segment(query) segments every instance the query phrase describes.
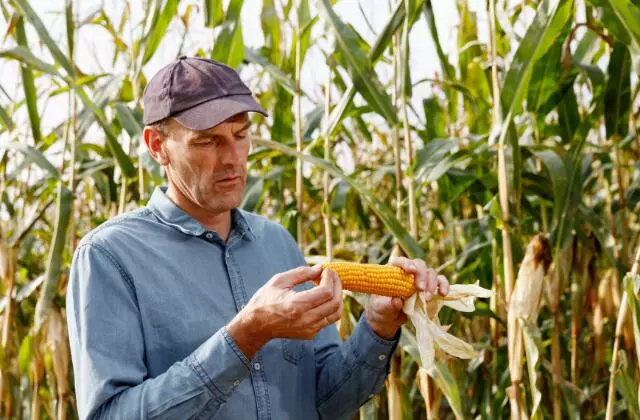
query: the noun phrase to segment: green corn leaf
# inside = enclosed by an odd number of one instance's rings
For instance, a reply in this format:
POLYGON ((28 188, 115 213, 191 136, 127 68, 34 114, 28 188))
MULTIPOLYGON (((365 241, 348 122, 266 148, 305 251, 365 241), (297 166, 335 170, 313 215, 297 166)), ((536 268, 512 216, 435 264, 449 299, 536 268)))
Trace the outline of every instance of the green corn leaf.
MULTIPOLYGON (((38 100, 32 68, 28 66, 20 66, 24 92, 33 137, 36 145, 40 144, 42 137, 40 123, 40 117, 37 104, 38 100)), ((16 37, 19 48, 22 48, 28 51, 28 43, 25 31, 23 17, 19 17, 16 21, 16 37)))
POLYGON ((283 144, 268 140, 255 138, 251 140, 257 145, 280 151, 280 152, 289 156, 299 157, 305 161, 310 163, 319 168, 329 172, 333 177, 341 179, 350 185, 370 207, 394 236, 402 248, 409 258, 424 258, 424 252, 416 241, 396 218, 394 212, 381 200, 373 193, 351 177, 346 175, 334 165, 324 160, 298 152, 294 149, 283 144))
POLYGON ((248 180, 244 195, 243 200, 240 206, 243 209, 252 212, 256 212, 258 204, 265 191, 265 183, 263 177, 252 177, 248 180))
POLYGON ((640 275, 634 275, 629 272, 625 277, 623 283, 625 287, 628 297, 629 310, 632 319, 636 354, 638 363, 640 364, 640 293, 639 295, 640 287, 640 275))
POLYGON ((222 23, 224 19, 224 14, 222 5, 223 1, 221 0, 204 0, 204 5, 205 13, 204 11, 205 23, 206 27, 212 28, 222 23))
POLYGON ((69 58, 62 52, 55 41, 51 37, 44 24, 31 6, 29 0, 13 0, 22 14, 35 28, 41 40, 47 47, 57 64, 64 68, 69 77, 74 78, 76 73, 73 65, 69 58))
POLYGON ((4 145, 7 149, 18 151, 22 153, 28 160, 36 164, 41 168, 46 171, 52 176, 56 179, 60 179, 60 173, 56 167, 43 155, 41 151, 31 146, 18 142, 10 142, 4 145))
POLYGON ((132 111, 128 106, 120 102, 115 105, 117 115, 122 127, 126 130, 130 137, 134 137, 142 134, 143 127, 136 117, 132 111))
MULTIPOLYGON (((573 8, 573 1, 567 0, 543 0, 539 5, 536 15, 517 49, 513 60, 505 77, 501 95, 504 118, 503 127, 507 127, 515 115, 520 111, 523 98, 526 93, 535 63, 553 44, 571 15, 573 8)), ((502 132, 507 134, 506 129, 502 132)))
POLYGON ((263 0, 263 4, 261 14, 261 24, 266 46, 268 47, 269 54, 269 58, 268 62, 277 65, 281 62, 281 37, 280 20, 273 0, 263 0))
MULTIPOLYGON (((401 26, 404 20, 405 14, 405 1, 399 1, 391 17, 376 40, 368 55, 372 64, 376 63, 391 43, 393 35, 401 26)), ((356 87, 351 85, 343 95, 339 102, 330 115, 327 131, 332 136, 343 119, 356 93, 356 87)), ((417 18, 416 14, 410 23, 413 24, 417 18)), ((424 5, 424 0, 419 2, 424 5)))
POLYGON ((542 345, 540 342, 540 333, 535 325, 531 324, 525 324, 522 320, 518 320, 521 324, 523 335, 530 386, 529 388, 532 393, 533 402, 531 412, 531 418, 534 418, 538 410, 542 398, 542 394, 539 389, 537 382, 538 382, 538 366, 540 359, 540 353, 544 350, 542 345))
POLYGON ((13 130, 15 126, 10 116, 7 112, 4 107, 0 106, 0 123, 7 129, 5 130, 11 131, 13 130))
POLYGON ((74 86, 74 89, 86 108, 88 108, 93 114, 105 133, 108 148, 114 156, 123 172, 128 177, 132 177, 135 173, 134 165, 131 159, 124 151, 106 118, 102 110, 93 102, 91 100, 81 86, 74 86))
POLYGON ((295 95, 296 91, 295 85, 291 78, 275 65, 271 64, 267 59, 258 52, 252 49, 247 47, 244 52, 245 58, 250 62, 261 66, 285 89, 292 95, 295 95))
POLYGON ((620 42, 617 42, 613 49, 610 60, 608 70, 609 78, 605 90, 605 120, 607 136, 610 138, 614 136, 621 138, 625 137, 628 133, 630 112, 631 108, 631 57, 628 48, 620 42))
POLYGON ((66 0, 65 13, 66 27, 67 43, 68 47, 69 57, 74 57, 74 49, 75 23, 73 15, 73 4, 72 0, 66 0))
POLYGON ((637 3, 635 4, 628 0, 608 0, 608 3, 616 17, 618 18, 620 23, 624 28, 629 36, 632 45, 636 54, 640 54, 640 8, 637 3))
POLYGON ((469 418, 465 414, 463 399, 458 383, 445 364, 438 360, 436 360, 433 369, 429 373, 433 378, 436 384, 445 396, 454 414, 457 419, 462 419, 469 418))
POLYGON ((41 293, 38 299, 34 319, 34 328, 37 332, 41 328, 51 303, 57 292, 59 283, 61 266, 62 266, 67 234, 69 223, 72 215, 73 193, 60 181, 58 187, 57 216, 54 233, 49 251, 44 285, 41 293))
POLYGON ((143 40, 145 47, 142 59, 142 65, 146 64, 154 55, 166 33, 172 19, 176 16, 179 0, 167 0, 163 9, 162 12, 154 14, 154 18, 150 27, 150 31, 143 40))
POLYGON ((373 109, 385 118, 390 125, 396 125, 398 122, 398 117, 390 98, 386 93, 373 68, 373 64, 367 55, 358 44, 358 37, 352 28, 344 24, 339 18, 333 9, 328 0, 318 0, 318 9, 323 17, 331 26, 334 31, 337 49, 343 56, 347 62, 356 89, 373 109))
POLYGON ((23 339, 19 349, 18 358, 18 366, 19 370, 22 375, 26 375, 29 370, 29 366, 32 359, 33 351, 33 335, 27 335, 23 339))
MULTIPOLYGON (((44 72, 53 76, 60 76, 60 75, 56 68, 53 66, 44 62, 38 58, 26 48, 20 46, 9 49, 0 50, 0 58, 7 58, 19 61, 23 63, 30 68, 44 72)), ((33 87, 34 96, 35 94, 35 87, 33 87)))

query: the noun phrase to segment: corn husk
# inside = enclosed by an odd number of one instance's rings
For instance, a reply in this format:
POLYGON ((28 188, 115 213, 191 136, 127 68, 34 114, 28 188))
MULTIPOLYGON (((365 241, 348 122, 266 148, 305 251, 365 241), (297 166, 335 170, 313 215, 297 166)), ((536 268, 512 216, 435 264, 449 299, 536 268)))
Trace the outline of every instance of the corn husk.
POLYGON ((437 351, 462 359, 471 359, 477 355, 472 345, 458 338, 447 332, 448 328, 441 326, 437 316, 442 307, 447 306, 460 311, 469 312, 474 310, 474 299, 479 297, 486 298, 492 296, 493 291, 482 288, 477 282, 473 284, 460 284, 452 285, 447 296, 436 295, 430 301, 426 300, 423 293, 416 293, 406 300, 403 309, 416 329, 416 337, 420 354, 422 368, 429 372, 433 369, 437 351))
POLYGON ((513 415, 512 418, 524 419, 528 418, 526 411, 520 400, 520 386, 523 376, 523 365, 526 346, 533 401, 532 408, 532 416, 534 415, 541 400, 541 395, 535 384, 536 380, 535 367, 538 357, 531 353, 536 351, 533 340, 526 328, 527 325, 535 325, 539 311, 541 298, 543 293, 544 279, 551 261, 551 249, 547 238, 541 234, 537 234, 530 242, 519 270, 512 294, 509 301, 508 316, 508 345, 509 367, 512 385, 508 391, 513 415))

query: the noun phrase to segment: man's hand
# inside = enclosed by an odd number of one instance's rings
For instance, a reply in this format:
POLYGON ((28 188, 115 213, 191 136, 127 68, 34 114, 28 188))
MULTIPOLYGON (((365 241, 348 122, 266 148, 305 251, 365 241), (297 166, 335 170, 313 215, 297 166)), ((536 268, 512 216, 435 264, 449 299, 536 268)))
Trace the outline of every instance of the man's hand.
POLYGON ((342 314, 342 286, 335 272, 331 270, 323 270, 320 265, 313 267, 299 267, 273 276, 265 285, 261 287, 234 319, 228 324, 227 329, 238 346, 250 360, 258 350, 273 338, 286 338, 311 339, 323 328, 339 320, 342 314), (294 286, 310 281, 316 280, 321 277, 319 285, 309 290, 298 292, 292 290, 294 286))
MULTIPOLYGON (((392 339, 396 334, 399 328, 407 321, 407 317, 402 310, 404 303, 403 298, 372 295, 369 300, 369 304, 365 311, 365 319, 373 331, 381 337, 385 339, 392 339)), ((415 275, 417 290, 425 292, 426 300, 431 300, 436 293, 445 296, 449 290, 449 284, 445 276, 437 274, 435 270, 428 268, 423 260, 417 259, 410 260, 404 257, 397 257, 390 260, 390 265, 401 267, 407 272, 415 275)))

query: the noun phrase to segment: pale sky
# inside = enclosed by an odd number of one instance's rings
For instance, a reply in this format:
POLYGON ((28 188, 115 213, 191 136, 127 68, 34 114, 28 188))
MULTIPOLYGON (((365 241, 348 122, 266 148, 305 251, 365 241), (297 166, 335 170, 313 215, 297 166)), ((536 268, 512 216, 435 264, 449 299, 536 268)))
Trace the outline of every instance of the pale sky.
MULTIPOLYGON (((390 16, 390 0, 339 0, 334 8, 342 20, 353 25, 371 46, 390 16), (359 4, 366 14, 376 33, 371 32, 362 15, 359 4)), ((83 71, 89 74, 112 70, 113 42, 107 31, 96 25, 85 25, 76 37, 76 62, 83 71)), ((440 70, 438 61, 425 19, 421 17, 410 34, 410 63, 413 81, 432 76, 440 70)), ((448 0, 434 0, 434 7, 437 18, 437 27, 441 43, 446 53, 455 52, 458 17, 455 3, 448 0)), ((52 36, 66 51, 66 38, 64 14, 64 0, 31 0, 31 4, 45 23, 52 36)), ((302 86, 312 97, 319 98, 328 71, 319 47, 310 49, 302 70, 302 86)), ((148 80, 158 69, 175 58, 184 26, 174 23, 165 36, 158 51, 143 69, 148 80)), ((264 43, 260 22, 261 0, 244 0, 242 15, 245 45, 257 48, 264 43)), ((119 23, 125 0, 75 0, 74 4, 81 20, 103 6, 115 26, 119 23)), ((60 95, 46 102, 42 101, 39 108, 42 118, 43 133, 64 120, 68 114, 66 95, 60 95)), ((195 52, 199 47, 208 48, 212 40, 211 29, 205 28, 202 14, 194 9, 191 18, 191 26, 184 50, 188 52, 195 52)), ((16 61, 0 59, 0 83, 14 101, 23 99, 23 94, 19 79, 19 67, 16 61)), ((487 25, 483 1, 470 0, 470 9, 478 11, 478 23, 481 41, 486 41, 487 25)), ((413 102, 420 113, 422 99, 429 94, 429 84, 423 84, 414 91, 413 102)), ((133 23, 141 20, 143 1, 131 1, 133 23)), ((391 77, 390 65, 380 64, 376 69, 383 83, 391 77)), ((54 63, 46 49, 35 47, 33 53, 50 63, 54 63)), ((189 4, 202 5, 202 0, 182 0, 179 9, 181 15, 189 4)), ((29 124, 25 111, 14 118, 17 125, 29 124)), ((27 25, 30 44, 36 46, 37 34, 27 25)), ((42 79, 37 79, 38 92, 48 91, 42 79)), ((321 34, 323 23, 319 21, 312 36, 316 37, 321 34)), ((7 107, 9 99, 0 92, 0 104, 7 107)), ((2 44, 2 48, 10 48, 14 42, 11 37, 2 44)), ((312 16, 316 14, 315 1, 311 0, 312 16)), ((129 43, 129 37, 124 37, 125 42, 129 43)), ((114 71, 125 71, 121 67, 114 71)), ((0 27, 0 34, 6 32, 0 27)), ((309 104, 305 103, 306 111, 309 104)))

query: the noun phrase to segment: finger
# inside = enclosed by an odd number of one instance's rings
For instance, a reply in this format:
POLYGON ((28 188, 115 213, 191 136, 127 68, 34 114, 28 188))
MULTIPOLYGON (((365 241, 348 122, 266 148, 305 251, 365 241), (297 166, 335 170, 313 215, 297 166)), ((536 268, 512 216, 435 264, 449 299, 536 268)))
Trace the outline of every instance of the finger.
POLYGON ((312 329, 316 330, 320 330, 336 322, 342 318, 342 314, 341 310, 331 314, 318 320, 310 325, 312 329))
POLYGON ((302 291, 294 294, 293 299, 293 304, 300 304, 306 310, 316 307, 332 300, 333 298, 333 291, 327 287, 319 285, 311 289, 302 291))
POLYGON ((328 270, 323 270, 319 284, 319 286, 323 286, 333 291, 336 274, 335 271, 334 271, 330 269, 326 269, 328 270))
POLYGON ((342 302, 342 284, 336 272, 332 270, 330 270, 331 274, 333 277, 333 283, 334 289, 333 291, 334 295, 334 299, 336 299, 342 302))
POLYGON ((390 319, 395 318, 402 308, 403 304, 401 298, 395 297, 393 298, 385 296, 376 296, 370 303, 371 308, 375 314, 386 319, 390 319))
POLYGON ((333 286, 332 293, 332 299, 308 311, 308 316, 305 322, 314 323, 322 319, 325 317, 342 312, 342 293, 341 295, 342 288, 337 273, 332 270, 325 270, 323 273, 323 280, 321 281, 321 285, 329 290, 329 286, 333 286))
POLYGON ((426 293, 429 298, 430 299, 435 293, 438 280, 437 279, 437 272, 434 270, 425 266, 427 265, 423 262, 427 277, 427 282, 425 290, 426 293))
MULTIPOLYGON (((421 269, 420 265, 415 263, 422 261, 417 259, 413 260, 403 257, 395 257, 390 260, 389 264, 400 267, 406 272, 413 274, 415 279, 416 284, 416 288, 421 291, 424 291, 426 286, 426 273, 421 269)), ((426 268, 426 265, 423 266, 426 268)))
POLYGON ((397 266, 403 268, 411 263, 411 260, 408 258, 400 256, 396 256, 391 258, 388 263, 390 265, 397 266))
POLYGON ((279 287, 290 289, 299 284, 319 278, 323 270, 321 265, 319 264, 312 267, 304 266, 298 267, 276 275, 273 279, 273 284, 279 287))
POLYGON ((438 275, 438 291, 441 296, 446 296, 449 292, 449 283, 447 279, 444 275, 438 275))
POLYGON ((404 302, 401 298, 397 297, 394 297, 391 302, 391 304, 393 308, 396 312, 402 312, 403 306, 404 306, 404 302))
POLYGON ((336 299, 332 299, 308 310, 305 315, 305 323, 313 324, 321 320, 325 317, 332 315, 340 311, 340 301, 336 299))

